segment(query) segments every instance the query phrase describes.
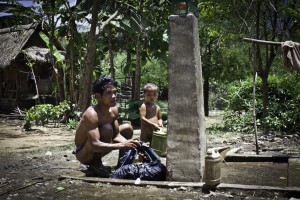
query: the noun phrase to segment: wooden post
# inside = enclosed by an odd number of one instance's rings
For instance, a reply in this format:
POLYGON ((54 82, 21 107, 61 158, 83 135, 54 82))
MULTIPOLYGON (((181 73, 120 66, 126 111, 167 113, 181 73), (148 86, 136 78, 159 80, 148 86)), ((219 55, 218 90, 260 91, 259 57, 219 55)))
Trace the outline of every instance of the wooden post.
POLYGON ((256 152, 257 156, 259 153, 259 149, 257 135, 257 131, 256 114, 256 83, 257 79, 256 64, 256 50, 254 42, 252 45, 253 61, 253 120, 255 139, 256 148, 256 152))
POLYGON ((37 98, 37 102, 40 103, 39 98, 39 93, 36 79, 33 69, 32 67, 31 70, 34 80, 36 91, 37 98))

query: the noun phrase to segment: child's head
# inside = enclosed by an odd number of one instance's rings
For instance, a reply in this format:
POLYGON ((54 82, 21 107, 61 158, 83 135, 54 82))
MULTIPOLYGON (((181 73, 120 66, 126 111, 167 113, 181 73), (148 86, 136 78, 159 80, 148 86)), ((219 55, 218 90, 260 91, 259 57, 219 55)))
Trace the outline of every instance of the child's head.
POLYGON ((144 92, 149 91, 147 90, 151 90, 158 91, 158 89, 157 85, 156 85, 152 83, 147 83, 144 87, 144 92))
POLYGON ((155 103, 157 101, 158 97, 158 89, 157 85, 156 85, 152 83, 147 83, 144 87, 144 97, 146 102, 149 103, 155 103))
POLYGON ((115 81, 111 78, 102 77, 98 79, 93 83, 93 87, 92 89, 94 94, 99 93, 100 93, 102 96, 105 90, 110 90, 116 87, 117 85, 115 81))

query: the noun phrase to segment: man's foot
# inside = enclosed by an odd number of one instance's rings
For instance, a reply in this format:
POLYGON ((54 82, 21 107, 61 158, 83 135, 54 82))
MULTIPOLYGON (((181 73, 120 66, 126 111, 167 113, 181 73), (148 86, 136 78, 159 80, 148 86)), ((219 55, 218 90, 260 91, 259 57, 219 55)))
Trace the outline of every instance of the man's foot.
POLYGON ((111 171, 112 170, 108 167, 106 167, 102 165, 97 166, 91 165, 89 165, 88 169, 94 172, 95 173, 97 177, 108 178, 109 178, 111 171))

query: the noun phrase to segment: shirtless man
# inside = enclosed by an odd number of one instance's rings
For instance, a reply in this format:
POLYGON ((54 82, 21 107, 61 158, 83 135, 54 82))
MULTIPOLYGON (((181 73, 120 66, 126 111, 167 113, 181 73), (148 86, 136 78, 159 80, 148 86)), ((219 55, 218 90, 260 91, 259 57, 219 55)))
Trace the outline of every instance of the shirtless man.
POLYGON ((118 149, 122 151, 128 148, 135 148, 139 145, 138 140, 131 139, 133 134, 133 127, 129 124, 123 124, 120 127, 117 120, 118 116, 118 110, 116 106, 116 82, 110 78, 100 78, 93 83, 93 92, 99 104, 90 107, 84 112, 77 128, 75 137, 76 153, 76 157, 82 164, 89 165, 89 168, 95 172, 99 177, 109 177, 109 173, 102 163, 102 157, 104 156, 113 150, 118 149))
POLYGON ((147 143, 151 143, 150 144, 151 147, 152 136, 154 131, 160 129, 158 128, 163 126, 162 125, 161 111, 159 106, 155 104, 158 98, 158 88, 155 84, 149 83, 144 86, 144 97, 145 101, 141 106, 139 110, 140 111, 141 127, 141 133, 140 140, 147 143))

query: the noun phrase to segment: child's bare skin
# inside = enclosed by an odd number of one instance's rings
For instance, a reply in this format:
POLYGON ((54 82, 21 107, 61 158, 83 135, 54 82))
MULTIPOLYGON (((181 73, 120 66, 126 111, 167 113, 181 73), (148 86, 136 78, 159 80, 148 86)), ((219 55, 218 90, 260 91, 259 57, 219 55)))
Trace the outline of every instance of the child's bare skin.
POLYGON ((159 106, 155 104, 158 98, 158 94, 157 87, 155 84, 146 84, 144 88, 144 95, 145 101, 141 106, 139 110, 140 110, 141 127, 141 133, 140 140, 147 143, 150 143, 150 147, 153 133, 154 131, 160 129, 158 128, 162 127, 161 111, 159 106))

